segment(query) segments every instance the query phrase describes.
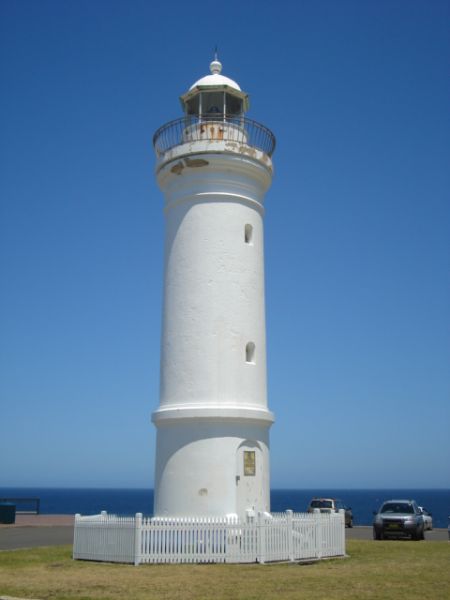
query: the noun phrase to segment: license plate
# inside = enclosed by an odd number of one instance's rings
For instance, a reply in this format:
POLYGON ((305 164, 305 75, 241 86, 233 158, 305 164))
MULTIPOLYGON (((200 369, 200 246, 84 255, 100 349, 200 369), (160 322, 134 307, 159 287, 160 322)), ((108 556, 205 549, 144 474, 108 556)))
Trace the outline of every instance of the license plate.
POLYGON ((399 524, 395 523, 390 523, 389 525, 388 523, 388 528, 391 529, 398 529, 400 527, 399 524))

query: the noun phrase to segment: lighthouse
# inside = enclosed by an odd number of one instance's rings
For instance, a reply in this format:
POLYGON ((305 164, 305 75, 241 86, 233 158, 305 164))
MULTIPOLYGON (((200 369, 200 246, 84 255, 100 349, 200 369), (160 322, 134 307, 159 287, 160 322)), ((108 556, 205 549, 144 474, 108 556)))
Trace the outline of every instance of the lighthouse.
POLYGON ((164 289, 161 348, 160 401, 151 418, 157 430, 156 450, 154 512, 155 517, 202 516, 245 516, 257 511, 270 512, 269 449, 269 431, 274 419, 267 402, 263 226, 265 194, 273 179, 272 156, 275 145, 274 136, 266 127, 246 117, 250 99, 236 82, 222 74, 222 66, 216 57, 210 65, 210 73, 197 81, 180 99, 184 115, 162 126, 155 134, 153 140, 157 158, 156 177, 164 196, 165 238, 164 289))

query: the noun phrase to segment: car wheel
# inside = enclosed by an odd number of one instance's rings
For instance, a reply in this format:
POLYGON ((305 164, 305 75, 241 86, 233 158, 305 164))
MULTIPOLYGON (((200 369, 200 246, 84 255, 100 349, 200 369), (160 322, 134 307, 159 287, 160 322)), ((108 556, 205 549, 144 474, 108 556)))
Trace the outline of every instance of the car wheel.
POLYGON ((348 527, 351 528, 353 527, 353 522, 351 518, 348 524, 348 527))
POLYGON ((376 540, 383 540, 384 538, 382 531, 377 531, 374 527, 373 529, 373 539, 376 540))

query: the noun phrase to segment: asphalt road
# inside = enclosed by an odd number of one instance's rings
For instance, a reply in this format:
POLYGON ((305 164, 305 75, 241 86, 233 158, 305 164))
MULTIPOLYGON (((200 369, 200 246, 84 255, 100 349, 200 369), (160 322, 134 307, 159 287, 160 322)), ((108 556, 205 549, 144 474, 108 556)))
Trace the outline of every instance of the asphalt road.
MULTIPOLYGON (((12 527, 0 528, 0 550, 10 550, 14 549, 58 545, 71 545, 73 542, 73 526, 19 527, 12 527)), ((346 539, 372 540, 372 527, 362 527, 346 528, 346 539)), ((448 533, 447 529, 436 529, 431 531, 427 531, 425 535, 427 541, 448 541, 448 533)))
POLYGON ((23 548, 58 545, 73 544, 73 526, 57 526, 35 527, 16 527, 0 528, 0 550, 7 550, 23 548))
MULTIPOLYGON (((346 539, 357 539, 366 540, 373 539, 373 532, 372 527, 366 526, 357 526, 359 527, 346 528, 346 539)), ((449 541, 448 533, 448 529, 433 529, 433 530, 425 532, 425 541, 449 541)))

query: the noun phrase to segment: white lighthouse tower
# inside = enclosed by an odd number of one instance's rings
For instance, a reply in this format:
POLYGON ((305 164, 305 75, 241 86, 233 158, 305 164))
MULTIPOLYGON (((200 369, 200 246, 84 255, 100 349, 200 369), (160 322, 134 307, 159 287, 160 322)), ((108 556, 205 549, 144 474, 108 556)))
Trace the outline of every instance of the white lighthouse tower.
POLYGON ((263 232, 264 196, 272 181, 272 155, 275 143, 273 135, 268 129, 244 116, 248 106, 248 97, 235 82, 221 74, 222 65, 216 58, 210 65, 211 73, 197 81, 181 99, 184 116, 161 127, 153 137, 157 157, 156 176, 165 199, 164 209, 166 221, 163 323, 162 328, 160 405, 152 416, 157 432, 154 516, 245 516, 247 510, 270 511, 269 460, 269 429, 274 420, 267 403, 263 232))

